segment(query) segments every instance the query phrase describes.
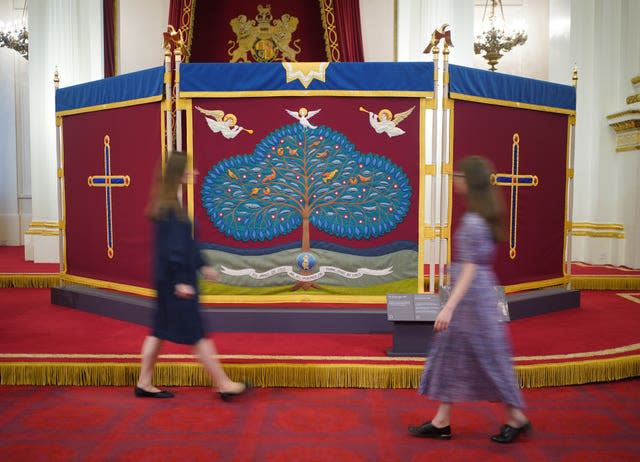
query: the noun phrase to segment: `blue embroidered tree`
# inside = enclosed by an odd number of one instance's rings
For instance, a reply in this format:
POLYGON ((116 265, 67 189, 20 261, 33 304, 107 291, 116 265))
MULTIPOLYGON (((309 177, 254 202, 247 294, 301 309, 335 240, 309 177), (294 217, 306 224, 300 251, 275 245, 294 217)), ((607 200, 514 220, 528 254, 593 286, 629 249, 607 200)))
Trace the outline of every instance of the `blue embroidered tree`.
POLYGON ((302 252, 310 250, 310 223, 319 229, 333 235, 351 239, 367 239, 381 235, 394 229, 405 217, 410 205, 411 187, 405 174, 400 168, 384 157, 373 154, 363 154, 357 151, 344 135, 324 126, 313 129, 304 128, 299 123, 279 128, 260 141, 251 155, 237 156, 222 160, 209 171, 204 180, 201 193, 202 203, 215 226, 227 235, 243 241, 264 241, 289 233, 302 225, 302 252))

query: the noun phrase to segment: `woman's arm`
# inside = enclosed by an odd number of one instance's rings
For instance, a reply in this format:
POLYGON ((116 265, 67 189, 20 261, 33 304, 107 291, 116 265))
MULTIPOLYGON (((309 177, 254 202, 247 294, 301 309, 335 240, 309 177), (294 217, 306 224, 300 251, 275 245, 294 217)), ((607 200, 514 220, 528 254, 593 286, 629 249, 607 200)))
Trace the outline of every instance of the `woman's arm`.
POLYGON ((449 298, 436 318, 434 325, 434 331, 439 332, 447 329, 451 320, 454 311, 460 301, 464 296, 468 290, 475 276, 477 264, 469 262, 464 262, 462 266, 461 272, 457 282, 454 287, 449 298))

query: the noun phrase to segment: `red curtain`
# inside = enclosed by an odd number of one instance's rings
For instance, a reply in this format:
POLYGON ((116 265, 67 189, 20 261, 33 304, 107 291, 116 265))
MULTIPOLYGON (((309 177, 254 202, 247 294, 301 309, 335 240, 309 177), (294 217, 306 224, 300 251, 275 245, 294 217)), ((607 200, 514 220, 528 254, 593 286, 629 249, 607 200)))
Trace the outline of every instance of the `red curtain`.
POLYGON ((180 17, 183 6, 184 0, 170 0, 169 11, 169 15, 168 24, 172 25, 176 30, 180 27, 180 17))
POLYGON ((104 51, 104 78, 111 77, 116 75, 115 55, 115 0, 103 0, 103 21, 104 51))
POLYGON ((336 24, 339 45, 340 47, 340 61, 345 62, 364 62, 360 16, 359 0, 334 0, 334 6, 337 25, 336 24))

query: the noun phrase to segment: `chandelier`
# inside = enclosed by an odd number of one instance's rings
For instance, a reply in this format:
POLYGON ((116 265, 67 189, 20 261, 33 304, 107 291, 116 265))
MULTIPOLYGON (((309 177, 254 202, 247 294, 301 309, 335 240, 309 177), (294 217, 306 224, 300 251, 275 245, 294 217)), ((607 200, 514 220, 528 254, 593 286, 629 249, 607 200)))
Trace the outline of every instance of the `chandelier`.
POLYGON ((481 54, 482 50, 486 53, 482 56, 487 60, 491 71, 495 71, 499 59, 503 56, 503 52, 507 52, 517 45, 523 45, 527 40, 527 34, 523 31, 506 31, 502 0, 486 0, 484 10, 482 22, 483 26, 483 32, 477 36, 474 42, 474 54, 481 54), (488 20, 486 22, 487 8, 490 7, 488 20), (499 6, 499 18, 496 13, 497 6, 499 6))
POLYGON ((17 23, 11 24, 6 24, 0 20, 0 47, 6 47, 14 50, 26 59, 28 59, 28 34, 27 27, 23 25, 18 25, 17 23))

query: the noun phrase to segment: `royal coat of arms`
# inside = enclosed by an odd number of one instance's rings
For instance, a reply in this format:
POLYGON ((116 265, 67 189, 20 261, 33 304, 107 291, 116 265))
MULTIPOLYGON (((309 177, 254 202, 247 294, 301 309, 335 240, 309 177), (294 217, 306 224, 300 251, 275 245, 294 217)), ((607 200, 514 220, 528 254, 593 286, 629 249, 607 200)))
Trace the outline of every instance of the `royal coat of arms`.
POLYGON ((253 62, 266 62, 281 61, 296 62, 296 55, 302 50, 299 46, 300 39, 292 40, 292 35, 296 30, 299 22, 298 18, 284 13, 280 19, 273 19, 270 5, 257 5, 258 13, 254 19, 248 19, 246 15, 240 15, 230 20, 230 25, 236 36, 236 40, 229 40, 228 54, 231 58, 229 62, 248 62, 250 53, 253 62))

